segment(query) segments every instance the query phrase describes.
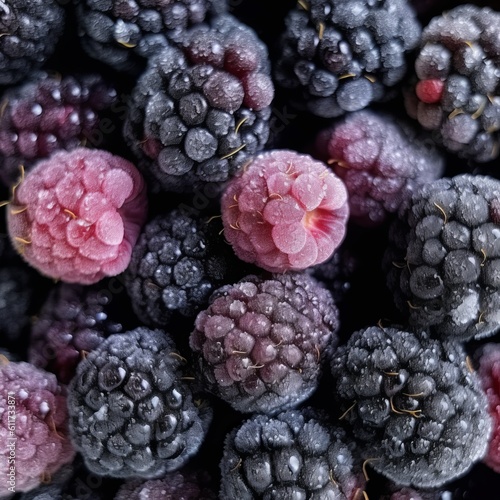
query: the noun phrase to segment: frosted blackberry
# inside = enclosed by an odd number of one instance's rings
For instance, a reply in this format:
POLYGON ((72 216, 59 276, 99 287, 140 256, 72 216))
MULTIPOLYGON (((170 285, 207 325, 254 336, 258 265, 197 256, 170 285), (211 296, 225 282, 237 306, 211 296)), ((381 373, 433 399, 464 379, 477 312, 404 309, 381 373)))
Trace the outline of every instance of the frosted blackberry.
POLYGON ((210 305, 198 314, 195 323, 195 328, 190 337, 190 345, 195 355, 198 375, 208 390, 228 403, 236 410, 243 413, 254 412, 274 414, 282 410, 294 407, 308 398, 316 389, 321 375, 327 347, 337 343, 338 312, 330 293, 308 274, 290 273, 272 275, 268 278, 251 275, 234 284, 221 287, 210 297, 210 305))
POLYGON ((164 214, 158 214, 145 225, 133 250, 130 264, 124 274, 126 288, 136 315, 146 324, 153 326, 166 326, 176 317, 194 318, 199 311, 207 306, 210 294, 221 286, 235 281, 244 276, 249 266, 239 261, 221 235, 222 225, 219 218, 211 219, 207 217, 196 218, 183 213, 181 209, 175 209, 164 214))
POLYGON ((389 245, 384 256, 383 265, 387 273, 387 283, 400 310, 408 314, 410 324, 424 328, 431 328, 435 334, 463 341, 492 335, 500 329, 500 284, 497 270, 500 263, 500 249, 498 236, 500 228, 500 181, 488 176, 463 174, 450 178, 443 178, 423 186, 414 193, 406 208, 392 226, 389 236, 389 245))
POLYGON ((209 25, 201 25, 185 34, 181 48, 168 46, 151 59, 148 67, 138 80, 133 90, 129 110, 124 127, 124 136, 129 146, 140 162, 140 166, 153 189, 181 192, 192 191, 207 183, 225 181, 243 166, 245 162, 264 147, 269 135, 270 104, 274 96, 274 88, 270 75, 267 49, 253 30, 230 15, 220 15, 209 25))
POLYGON ((166 474, 161 479, 143 481, 139 480, 126 480, 119 489, 113 500, 147 499, 150 500, 164 500, 168 499, 191 500, 216 500, 217 496, 211 486, 210 477, 207 472, 195 469, 184 468, 178 471, 166 474))
POLYGON ((65 21, 65 13, 59 2, 55 0, 3 0, 0 4, 0 31, 2 35, 0 39, 0 85, 11 85, 21 81, 34 70, 40 68, 49 58, 53 53, 58 42, 63 32, 65 21))
POLYGON ((292 101, 297 107, 323 117, 334 117, 364 108, 373 102, 384 100, 407 73, 407 57, 418 45, 421 33, 421 27, 415 12, 406 0, 310 0, 299 3, 289 11, 285 20, 286 27, 280 41, 281 50, 274 69, 275 81, 282 88, 292 90, 292 101))
POLYGON ((254 415, 230 432, 225 439, 223 455, 220 465, 221 471, 221 486, 219 496, 220 500, 251 500, 256 498, 281 500, 296 499, 349 499, 362 498, 365 481, 356 445, 341 428, 336 426, 326 415, 310 408, 291 410, 283 412, 274 417, 259 415, 254 415))
POLYGON ((348 198, 350 219, 361 225, 368 226, 380 225, 387 220, 390 215, 396 212, 401 204, 418 186, 441 177, 444 170, 444 159, 431 140, 408 124, 397 119, 395 115, 368 110, 362 110, 348 114, 345 118, 319 133, 316 142, 315 156, 323 158, 343 181, 349 194, 348 198))
POLYGON ((56 374, 59 381, 67 385, 74 375, 77 364, 91 351, 110 335, 123 332, 126 325, 132 321, 127 318, 127 312, 131 307, 126 293, 122 285, 112 278, 102 280, 99 284, 87 286, 64 283, 57 284, 49 293, 33 321, 29 343, 28 358, 32 364, 56 374))
POLYGON ((405 100, 408 113, 425 128, 432 131, 436 140, 448 150, 460 157, 483 163, 498 157, 500 136, 500 46, 500 13, 490 8, 469 4, 454 7, 445 14, 434 17, 423 30, 421 43, 415 63, 415 82, 407 91, 405 100))
POLYGON ((185 360, 179 354, 169 335, 161 330, 151 330, 145 327, 139 327, 128 332, 109 336, 78 365, 76 373, 69 386, 68 404, 70 419, 70 429, 74 445, 81 454, 89 470, 99 475, 120 478, 157 478, 182 467, 198 450, 203 440, 210 415, 208 411, 201 414, 193 400, 191 389, 183 377, 182 365, 185 360))
POLYGON ((339 404, 339 413, 348 424, 362 448, 362 455, 376 471, 401 486, 428 488, 438 487, 463 475, 485 455, 491 430, 491 420, 488 414, 486 399, 476 374, 471 371, 464 350, 459 342, 435 340, 423 331, 416 333, 395 327, 370 326, 353 333, 346 343, 333 352, 331 364, 334 381, 333 393, 339 404))
MULTIPOLYGON (((0 179, 9 187, 18 179, 21 163, 27 171, 38 160, 47 157, 58 149, 72 149, 88 142, 93 142, 94 136, 100 125, 103 112, 113 108, 117 103, 117 94, 115 89, 97 73, 55 77, 43 71, 30 75, 29 81, 6 90, 2 95, 0 119, 0 179)), ((93 146, 104 147, 104 144, 94 144, 93 146)))
POLYGON ((70 439, 68 428, 68 417, 66 388, 58 383, 54 375, 39 369, 26 362, 7 362, 3 359, 0 368, 0 406, 2 410, 2 418, 0 426, 0 433, 4 445, 1 452, 1 461, 3 465, 0 471, 0 495, 3 499, 9 496, 13 486, 15 492, 27 492, 37 487, 44 479, 56 473, 59 469, 72 462, 75 456, 75 450, 70 439), (13 464, 14 470, 10 469, 13 464))
POLYGON ((133 1, 111 0, 106 1, 82 0, 77 2, 76 9, 80 40, 85 51, 92 57, 119 71, 128 71, 137 73, 142 70, 147 58, 170 43, 179 41, 185 31, 191 27, 209 20, 212 16, 227 11, 226 0, 139 0, 133 1))

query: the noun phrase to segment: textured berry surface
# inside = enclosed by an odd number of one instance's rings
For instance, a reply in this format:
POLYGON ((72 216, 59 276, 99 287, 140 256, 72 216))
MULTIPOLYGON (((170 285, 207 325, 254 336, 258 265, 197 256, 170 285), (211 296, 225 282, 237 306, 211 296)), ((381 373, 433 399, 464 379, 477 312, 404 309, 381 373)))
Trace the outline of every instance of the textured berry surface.
POLYGON ((133 250, 131 260, 124 276, 127 291, 131 299, 134 311, 143 322, 151 326, 168 326, 177 315, 193 319, 199 311, 207 306, 210 294, 221 286, 234 282, 245 275, 244 270, 249 267, 239 261, 235 256, 220 234, 222 227, 220 219, 196 218, 183 213, 181 209, 175 209, 167 213, 158 215, 146 223, 133 250))
POLYGON ((487 453, 483 461, 496 472, 500 474, 500 345, 496 343, 487 343, 480 348, 476 356, 479 364, 478 373, 482 387, 486 395, 488 402, 488 410, 493 422, 493 429, 487 453))
POLYGON ((500 330, 500 294, 498 276, 500 249, 499 243, 500 225, 500 181, 487 176, 463 174, 450 178, 443 178, 423 186, 414 193, 406 208, 392 226, 389 236, 389 245, 384 257, 384 264, 387 274, 387 283, 394 296, 396 305, 409 316, 409 320, 412 325, 431 329, 436 334, 460 340, 490 336, 500 330))
POLYGON ((82 46, 90 56, 120 71, 140 72, 144 65, 145 59, 170 43, 179 41, 186 30, 208 20, 213 16, 227 10, 226 0, 110 0, 106 1, 82 0, 77 2, 76 12, 82 46))
POLYGON ((110 335, 124 332, 122 320, 127 321, 125 310, 131 307, 126 299, 126 294, 123 290, 119 295, 116 290, 116 283, 104 278, 99 284, 86 286, 61 282, 53 288, 38 312, 31 328, 28 358, 32 364, 55 374, 61 383, 68 384, 73 377, 78 363, 91 351, 110 335))
POLYGON ((443 174, 445 162, 443 156, 432 144, 430 140, 424 141, 425 136, 419 137, 417 130, 389 114, 365 110, 349 114, 330 128, 320 132, 316 142, 316 155, 320 158, 325 158, 335 172, 344 182, 349 195, 349 207, 350 219, 360 224, 368 226, 382 224, 389 215, 396 212, 404 201, 419 185, 435 180, 443 174))
POLYGON ((270 105, 274 96, 274 86, 270 76, 268 50, 253 30, 228 14, 216 17, 211 24, 192 29, 184 36, 181 48, 171 46, 164 49, 151 59, 148 67, 141 75, 134 88, 124 128, 124 137, 132 151, 140 161, 140 166, 151 183, 163 190, 181 192, 191 191, 208 182, 223 182, 233 175, 253 155, 264 148, 269 136, 270 105))
POLYGON ((220 465, 222 474, 220 496, 220 500, 250 500, 256 498, 284 500, 291 499, 349 499, 362 498, 365 481, 361 469, 361 464, 355 444, 342 429, 330 421, 326 415, 310 408, 306 408, 299 410, 289 410, 272 417, 261 415, 254 415, 237 427, 226 437, 223 456, 220 465))
POLYGON ((280 41, 282 47, 274 71, 276 83, 282 88, 295 90, 295 94, 292 98, 296 106, 322 117, 333 117, 365 108, 373 102, 384 100, 388 91, 399 83, 407 72, 407 58, 412 49, 417 48, 422 29, 413 9, 406 0, 359 0, 354 2, 346 0, 310 0, 299 4, 289 11, 285 20, 286 27, 280 41))
POLYGON ((308 274, 286 273, 265 278, 252 275, 244 278, 235 284, 222 287, 212 295, 208 308, 198 314, 189 344, 197 357, 198 373, 208 390, 230 404, 233 408, 242 413, 257 412, 271 414, 297 405, 308 398, 317 387, 322 371, 327 346, 337 344, 338 313, 330 293, 308 274))
POLYGON ((117 91, 97 73, 80 75, 52 76, 46 72, 38 72, 30 77, 29 81, 7 89, 2 96, 0 120, 0 178, 8 186, 14 184, 19 175, 19 168, 21 164, 27 169, 31 167, 35 161, 49 156, 58 149, 73 149, 80 146, 88 140, 93 138, 93 134, 100 124, 100 113, 114 106, 117 102, 117 91))
POLYGON ((30 364, 22 362, 3 362, 0 366, 0 403, 2 410, 0 429, 0 436, 4 444, 0 458, 1 467, 0 474, 0 496, 9 496, 9 482, 13 479, 8 475, 11 463, 9 459, 14 458, 15 469, 14 480, 15 491, 28 491, 38 486, 45 477, 49 477, 66 464, 71 463, 75 455, 75 451, 68 434, 68 412, 66 406, 66 393, 64 387, 59 385, 54 375, 36 368, 30 364))
POLYGON ((43 65, 54 52, 57 43, 63 32, 65 21, 65 13, 59 1, 54 0, 3 0, 0 4, 0 31, 2 35, 0 39, 0 85, 10 85, 19 82, 33 71, 43 65))
POLYGON ((10 238, 22 257, 43 275, 68 282, 84 284, 92 284, 107 276, 113 276, 122 272, 129 263, 132 250, 147 215, 147 201, 145 184, 140 173, 129 161, 103 150, 78 148, 71 151, 58 151, 45 160, 40 160, 20 181, 14 192, 8 213, 8 227, 10 238))
POLYGON ((210 485, 210 478, 206 472, 198 470, 182 469, 178 471, 166 474, 161 479, 144 481, 134 480, 126 481, 120 488, 113 500, 133 500, 137 499, 160 500, 216 500, 218 497, 210 485))
MULTIPOLYGON (((126 333, 111 335, 87 356, 77 367, 77 371, 69 386, 68 404, 70 419, 70 429, 74 445, 83 457, 89 470, 99 475, 120 478, 138 478, 153 479, 180 468, 196 453, 203 440, 208 422, 202 421, 201 415, 193 400, 191 389, 182 378, 183 359, 179 354, 172 339, 163 331, 139 327, 126 333)), ((203 417, 210 418, 209 414, 204 412, 203 417)))
POLYGON ((334 380, 333 396, 338 399, 341 413, 362 446, 362 455, 375 470, 399 485, 426 488, 438 487, 464 474, 485 455, 492 425, 486 406, 486 398, 476 374, 472 372, 467 362, 465 351, 458 342, 434 340, 423 331, 416 333, 395 327, 371 326, 353 333, 345 345, 340 346, 333 354, 331 364, 334 380))
POLYGON ((344 238, 348 213, 347 191, 343 182, 322 163, 308 155, 289 150, 273 150, 256 155, 242 172, 228 183, 221 198, 221 206, 225 237, 232 246, 237 256, 246 262, 253 263, 270 272, 298 271, 326 261, 340 244, 344 238))
POLYGON ((433 18, 424 29, 414 67, 415 73, 415 82, 407 91, 405 100, 408 113, 419 122, 421 126, 433 132, 435 140, 455 155, 481 162, 488 162, 499 155, 500 133, 500 65, 499 61, 500 13, 489 8, 471 4, 457 6, 433 18))

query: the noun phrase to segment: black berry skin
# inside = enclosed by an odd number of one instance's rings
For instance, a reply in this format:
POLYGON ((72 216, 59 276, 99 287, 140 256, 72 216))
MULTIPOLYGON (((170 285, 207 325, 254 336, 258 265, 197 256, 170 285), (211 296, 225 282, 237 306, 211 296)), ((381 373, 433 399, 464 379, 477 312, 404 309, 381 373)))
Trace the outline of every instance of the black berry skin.
POLYGON ((387 283, 394 296, 396 304, 401 310, 409 315, 410 324, 417 327, 430 328, 434 334, 461 341, 490 336, 500 330, 500 284, 498 271, 500 264, 500 181, 488 176, 464 174, 449 178, 442 178, 417 190, 390 229, 389 244, 382 262, 387 273, 387 283))
POLYGON ((58 42, 63 32, 65 21, 65 13, 59 2, 55 0, 3 0, 0 4, 0 85, 11 85, 22 81, 29 73, 43 65, 53 53, 58 42))
POLYGON ((229 14, 218 16, 208 25, 201 25, 186 32, 179 47, 166 47, 149 60, 149 65, 139 78, 133 90, 123 132, 126 142, 138 160, 138 164, 153 190, 176 192, 192 192, 208 183, 220 183, 229 179, 255 154, 265 146, 269 136, 270 105, 274 95, 274 86, 270 76, 269 62, 267 49, 252 29, 229 14))
POLYGON ((247 276, 235 284, 221 287, 211 296, 209 306, 196 316, 195 327, 190 337, 190 345, 194 353, 197 372, 206 389, 229 404, 236 410, 243 413, 258 412, 268 414, 275 414, 283 410, 296 407, 310 396, 317 388, 323 369, 327 347, 337 344, 338 311, 329 291, 308 274, 288 273, 257 276, 253 275, 247 276))
POLYGON ((463 475, 485 455, 492 426, 487 409, 487 403, 478 378, 467 362, 466 353, 460 343, 434 339, 423 331, 415 332, 403 330, 399 327, 371 326, 353 333, 345 345, 340 346, 332 355, 332 374, 335 380, 333 393, 340 405, 339 412, 344 412, 342 418, 351 426, 353 434, 362 447, 362 455, 376 471, 399 485, 426 488, 438 487, 463 475))
POLYGON ((299 410, 289 410, 272 417, 261 415, 253 415, 227 435, 224 444, 223 456, 220 463, 221 473, 221 486, 219 496, 220 500, 251 500, 259 498, 268 500, 311 499, 323 499, 342 500, 353 499, 362 494, 365 481, 361 469, 361 464, 355 442, 350 439, 347 434, 324 414, 311 408, 304 408, 299 410))
POLYGON ((111 335, 94 350, 78 365, 76 374, 69 386, 68 404, 70 419, 70 427, 73 444, 83 457, 89 470, 99 475, 120 478, 138 478, 153 479, 180 468, 197 452, 205 436, 211 413, 204 411, 202 419, 186 381, 181 378, 183 361, 170 337, 163 331, 140 327, 122 334, 111 335))
POLYGON ((137 73, 143 69, 147 59, 160 49, 172 43, 178 42, 185 31, 191 27, 208 20, 212 17, 227 10, 226 0, 133 0, 129 1, 115 0, 102 1, 90 0, 78 0, 76 10, 80 40, 83 48, 90 56, 110 66, 116 70, 137 73))
POLYGON ((422 29, 413 9, 406 0, 360 0, 355 2, 348 0, 310 0, 298 4, 290 10, 285 20, 286 27, 280 41, 281 50, 274 69, 275 81, 279 87, 291 90, 293 103, 300 108, 322 117, 336 117, 348 112, 363 109, 373 102, 384 100, 389 92, 402 80, 407 71, 407 56, 418 45, 422 29))
POLYGON ((426 129, 432 131, 435 141, 459 157, 483 163, 497 158, 500 150, 500 50, 500 12, 468 2, 464 5, 459 5, 433 18, 423 30, 420 46, 414 65, 415 78, 409 89, 405 90, 405 102, 408 113, 426 129))

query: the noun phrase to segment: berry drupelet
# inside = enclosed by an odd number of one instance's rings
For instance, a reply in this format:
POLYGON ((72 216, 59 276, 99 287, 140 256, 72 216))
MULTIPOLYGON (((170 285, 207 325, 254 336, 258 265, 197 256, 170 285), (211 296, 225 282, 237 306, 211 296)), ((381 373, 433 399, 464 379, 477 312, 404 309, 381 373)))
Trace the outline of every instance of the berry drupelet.
POLYGON ((401 211, 399 219, 394 221, 389 233, 389 243, 383 258, 383 265, 387 274, 387 283, 400 310, 408 314, 410 324, 425 329, 430 328, 434 334, 462 341, 494 335, 500 328, 500 283, 499 279, 500 253, 500 181, 488 176, 463 174, 450 178, 443 178, 420 187, 412 196, 406 208, 401 211))
POLYGON ((296 406, 307 399, 316 390, 323 368, 327 346, 337 344, 338 312, 330 293, 308 274, 291 272, 267 276, 249 275, 233 285, 223 286, 212 295, 208 308, 197 315, 195 328, 190 337, 190 345, 194 353, 197 373, 205 387, 212 393, 228 403, 236 410, 243 413, 256 412, 271 414, 296 406))
POLYGON ((165 48, 150 60, 148 67, 138 80, 133 90, 124 128, 125 140, 139 161, 139 165, 153 189, 180 192, 192 192, 208 182, 224 182, 243 166, 246 161, 265 146, 269 135, 270 105, 274 96, 274 88, 270 73, 267 48, 252 29, 228 14, 218 16, 208 25, 203 24, 186 32, 180 45, 165 48))
POLYGON ((189 216, 180 209, 176 208, 166 213, 157 215, 145 225, 132 252, 131 261, 124 274, 125 285, 135 313, 145 324, 158 327, 168 326, 174 318, 183 317, 193 319, 199 311, 207 307, 210 294, 221 286, 234 282, 243 277, 251 267, 239 261, 221 235, 222 225, 219 218, 214 218, 189 216))
POLYGON ((75 6, 81 45, 90 56, 110 66, 115 70, 137 73, 142 70, 147 58, 160 49, 172 43, 178 42, 186 30, 200 23, 209 21, 212 17, 227 10, 226 0, 113 0, 96 2, 95 0, 79 0, 75 6))
POLYGON ((353 333, 345 344, 337 348, 331 359, 332 374, 335 380, 333 394, 339 403, 341 416, 350 426, 362 449, 362 455, 376 471, 401 486, 412 486, 422 488, 435 488, 463 475, 485 455, 492 426, 488 413, 486 399, 477 376, 470 368, 465 352, 459 342, 435 340, 423 331, 417 332, 403 330, 399 327, 370 326, 353 333))
POLYGON ((328 260, 344 238, 349 212, 348 208, 347 191, 343 182, 321 162, 308 155, 289 150, 270 150, 255 156, 245 168, 226 185, 221 200, 221 209, 225 236, 239 258, 246 262, 252 263, 270 272, 300 271, 328 260))
POLYGON ((179 354, 173 341, 168 334, 161 330, 152 330, 145 327, 138 327, 128 332, 109 336, 78 365, 76 373, 69 386, 68 404, 70 419, 70 429, 73 443, 82 456, 88 469, 99 475, 120 478, 159 478, 182 467, 196 453, 204 438, 211 416, 211 411, 200 412, 195 404, 191 390, 183 376, 182 364, 186 361, 179 354))
MULTIPOLYGON (((59 149, 73 149, 93 139, 95 130, 99 128, 101 115, 106 110, 112 109, 117 103, 117 93, 113 86, 105 81, 98 73, 75 75, 53 76, 45 72, 40 71, 29 75, 29 80, 17 86, 9 88, 3 93, 0 108, 0 178, 6 186, 13 185, 19 176, 19 169, 22 164, 27 171, 38 160, 49 156, 59 149)), ((106 144, 93 144, 94 147, 104 147, 106 144)))
POLYGON ((416 80, 405 92, 405 102, 408 113, 426 129, 431 130, 436 141, 455 155, 478 162, 486 162, 498 157, 500 146, 500 65, 499 61, 500 47, 500 12, 470 3, 449 10, 444 14, 434 17, 423 30, 420 47, 415 63, 416 80))
POLYGON ((0 5, 0 85, 10 85, 20 82, 33 71, 41 67, 54 52, 57 44, 62 35, 65 25, 65 11, 57 0, 1 0, 0 5))
POLYGON ((332 422, 326 414, 312 408, 307 407, 302 409, 285 411, 274 417, 262 415, 253 415, 229 433, 225 439, 222 459, 220 463, 221 473, 221 485, 219 497, 222 500, 251 500, 256 498, 281 500, 298 499, 355 499, 364 497, 363 490, 365 482, 362 472, 362 466, 356 445, 348 436, 346 432, 332 422))
POLYGON ((8 231, 12 242, 24 260, 45 276, 71 283, 93 284, 107 276, 114 276, 125 270, 129 263, 132 250, 147 215, 147 200, 145 184, 141 175, 132 163, 105 150, 77 148, 70 151, 57 151, 48 158, 40 161, 15 185, 7 214, 8 231))
POLYGON ((406 0, 309 0, 298 2, 296 7, 292 8, 285 19, 286 27, 279 44, 282 48, 274 69, 276 85, 292 91, 291 99, 297 108, 305 109, 317 116, 326 117, 336 117, 345 113, 362 109, 374 102, 388 98, 388 93, 406 76, 408 55, 420 43, 421 27, 415 12, 406 0))
POLYGON ((316 139, 315 156, 327 162, 344 183, 349 195, 348 199, 350 220, 364 226, 373 226, 380 225, 396 212, 404 201, 418 186, 441 177, 444 170, 444 157, 432 143, 430 139, 409 124, 398 119, 395 115, 369 110, 361 110, 347 115, 332 126, 320 131, 316 139))
POLYGON ((26 362, 7 362, 3 359, 0 368, 0 405, 2 409, 2 415, 0 427, 0 437, 4 444, 0 460, 2 464, 0 472, 0 496, 10 495, 9 485, 17 492, 29 491, 37 487, 46 478, 57 472, 60 468, 72 462, 75 456, 75 450, 69 438, 67 401, 65 388, 57 382, 55 375, 41 370, 26 362), (13 475, 11 466, 15 467, 13 475))

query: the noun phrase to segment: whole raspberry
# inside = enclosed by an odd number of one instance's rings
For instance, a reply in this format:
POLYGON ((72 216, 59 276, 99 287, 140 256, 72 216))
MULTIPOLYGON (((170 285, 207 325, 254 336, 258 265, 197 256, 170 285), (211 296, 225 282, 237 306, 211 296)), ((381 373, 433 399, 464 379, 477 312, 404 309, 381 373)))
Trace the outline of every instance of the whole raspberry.
POLYGON ((113 500, 134 500, 138 499, 157 500, 216 500, 217 496, 211 486, 210 477, 207 472, 195 469, 185 468, 178 471, 166 474, 161 479, 143 481, 139 480, 127 480, 122 484, 113 500))
POLYGON ((83 285, 60 282, 51 290, 34 318, 29 338, 28 359, 34 365, 54 373, 61 383, 68 384, 75 374, 76 367, 81 360, 111 334, 122 333, 125 329, 124 325, 127 321, 126 312, 132 309, 127 294, 122 286, 118 289, 111 279, 105 278, 95 285, 83 285))
POLYGON ((348 216, 347 191, 343 182, 321 162, 307 155, 290 150, 275 150, 262 153, 253 158, 243 171, 228 183, 222 195, 221 206, 225 237, 232 246, 237 256, 244 261, 255 264, 271 272, 283 272, 289 270, 302 270, 325 261, 329 258, 344 238, 348 216))
POLYGON ((415 73, 413 81, 405 91, 405 104, 409 115, 416 120, 426 129, 432 131, 434 140, 456 156, 480 162, 487 162, 498 157, 500 140, 500 43, 500 12, 468 2, 464 5, 459 5, 435 16, 423 30, 419 49, 414 65, 415 73))
POLYGON ((429 330, 437 335, 463 341, 491 336, 500 330, 500 259, 500 181, 490 176, 463 174, 448 178, 443 178, 421 186, 415 191, 390 228, 388 242, 382 264, 387 276, 387 284, 399 309, 409 316, 410 325, 429 330))
POLYGON ((351 334, 347 342, 336 349, 330 358, 334 381, 332 393, 338 404, 338 413, 349 425, 362 450, 361 454, 376 471, 400 486, 411 486, 419 488, 437 488, 467 473, 475 463, 482 460, 486 452, 492 425, 488 412, 486 399, 477 376, 470 368, 465 351, 459 342, 435 340, 424 331, 408 331, 396 326, 385 327, 369 326, 351 334))
POLYGON ((71 151, 58 151, 45 160, 40 160, 20 181, 14 192, 7 218, 9 236, 22 257, 43 275, 68 282, 84 284, 92 284, 107 276, 113 276, 122 272, 129 263, 132 250, 147 215, 146 187, 141 175, 131 163, 104 150, 77 148, 71 151))
POLYGON ((34 70, 40 68, 52 55, 63 32, 65 21, 65 13, 58 0, 1 0, 0 5, 0 85, 11 85, 21 81, 34 70))
POLYGON ((382 224, 390 215, 396 212, 407 197, 420 185, 434 180, 440 177, 444 170, 444 157, 432 144, 430 139, 389 113, 384 113, 368 110, 362 110, 348 114, 345 118, 319 133, 316 143, 315 157, 326 158, 327 163, 331 165, 333 170, 345 183, 349 196, 349 206, 350 220, 364 226, 373 226, 382 224))
POLYGON ((254 30, 238 21, 235 17, 228 14, 216 17, 209 25, 201 25, 188 31, 179 47, 166 47, 150 60, 148 67, 138 80, 132 92, 131 100, 124 126, 125 140, 139 161, 139 165, 153 189, 180 192, 191 192, 210 183, 224 182, 243 166, 246 161, 265 146, 269 135, 270 105, 274 97, 274 87, 270 74, 268 51, 254 30))
POLYGON ((327 346, 337 344, 338 312, 330 293, 308 274, 291 272, 272 276, 268 278, 250 275, 233 285, 223 286, 212 295, 208 308, 197 315, 195 328, 190 337, 190 345, 195 354, 198 374, 208 390, 228 403, 238 412, 258 412, 270 414, 295 406, 308 398, 317 389, 327 346))
POLYGON ((488 410, 493 422, 493 431, 490 439, 487 453, 483 460, 486 464, 496 472, 500 474, 500 344, 494 343, 487 343, 479 348, 475 356, 479 366, 477 372, 488 401, 488 410))
MULTIPOLYGON (((21 163, 27 170, 38 160, 46 157, 60 149, 74 149, 93 137, 94 132, 98 129, 103 111, 117 104, 117 91, 98 74, 68 75, 57 77, 41 71, 31 75, 28 81, 15 87, 7 88, 2 97, 0 119, 0 179, 8 186, 14 184, 19 175, 19 167, 21 163)), ((102 143, 93 146, 103 147, 102 143)))
POLYGON ((83 48, 90 56, 109 65, 116 70, 136 73, 141 71, 147 58, 156 51, 180 39, 185 31, 191 27, 209 20, 212 16, 227 11, 226 0, 137 0, 133 1, 113 0, 96 2, 95 0, 79 0, 76 4, 76 18, 78 23, 80 40, 83 48))
POLYGON ((220 463, 221 475, 221 485, 219 497, 222 500, 250 500, 259 498, 280 500, 299 499, 311 499, 354 500, 364 498, 363 489, 366 483, 362 471, 362 464, 355 442, 324 413, 309 407, 301 409, 285 411, 274 417, 255 415, 246 420, 227 435, 224 444, 223 456, 220 463))
POLYGON ((0 426, 0 438, 3 444, 0 456, 0 495, 8 495, 12 491, 28 491, 38 486, 42 481, 73 460, 75 452, 68 434, 68 413, 66 405, 66 395, 64 387, 59 385, 54 375, 39 369, 25 362, 8 362, 0 364, 0 404, 2 411, 0 426))
POLYGON ((164 331, 139 327, 124 333, 111 335, 89 354, 77 367, 76 374, 69 385, 68 408, 70 419, 70 430, 74 445, 81 454, 88 469, 99 475, 120 478, 133 478, 156 479, 183 467, 192 456, 196 454, 203 440, 211 418, 211 409, 201 410, 195 403, 192 390, 184 378, 182 364, 186 361, 179 353, 171 337, 164 331))

